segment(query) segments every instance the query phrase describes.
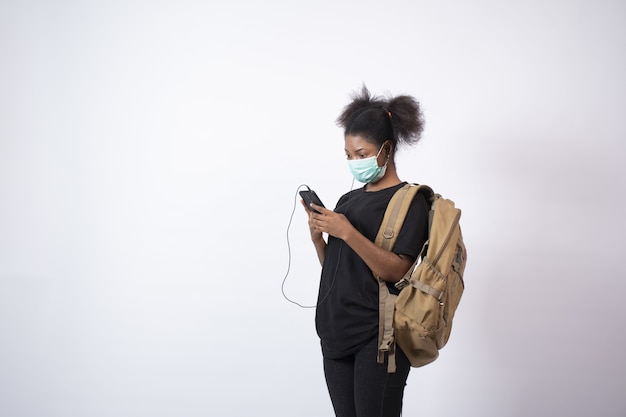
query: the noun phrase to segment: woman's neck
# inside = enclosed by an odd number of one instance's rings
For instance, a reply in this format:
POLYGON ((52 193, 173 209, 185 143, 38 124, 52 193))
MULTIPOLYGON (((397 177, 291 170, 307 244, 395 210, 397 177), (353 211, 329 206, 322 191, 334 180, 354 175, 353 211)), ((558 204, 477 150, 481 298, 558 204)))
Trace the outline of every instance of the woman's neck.
POLYGON ((365 186, 365 191, 370 192, 379 191, 399 184, 402 182, 398 176, 396 171, 388 166, 388 168, 384 176, 380 180, 375 183, 370 183, 365 186))

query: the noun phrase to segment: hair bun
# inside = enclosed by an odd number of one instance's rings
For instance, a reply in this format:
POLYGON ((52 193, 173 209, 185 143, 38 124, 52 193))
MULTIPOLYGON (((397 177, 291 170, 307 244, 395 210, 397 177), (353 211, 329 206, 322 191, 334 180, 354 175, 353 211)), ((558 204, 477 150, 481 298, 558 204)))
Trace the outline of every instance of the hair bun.
POLYGON ((350 134, 363 136, 378 144, 382 144, 386 140, 391 140, 395 145, 404 144, 409 145, 415 143, 420 139, 424 124, 423 115, 418 102, 411 96, 403 95, 387 98, 372 96, 364 84, 360 91, 351 95, 352 100, 343 110, 337 119, 337 124, 344 128, 344 135, 350 134))

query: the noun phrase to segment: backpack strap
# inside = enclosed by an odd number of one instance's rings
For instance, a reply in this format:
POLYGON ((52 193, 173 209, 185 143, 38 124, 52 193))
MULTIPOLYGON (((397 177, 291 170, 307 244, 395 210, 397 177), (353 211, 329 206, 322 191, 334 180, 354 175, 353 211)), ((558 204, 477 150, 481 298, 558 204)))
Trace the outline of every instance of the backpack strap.
MULTIPOLYGON (((395 192, 387 207, 380 227, 375 240, 375 244, 389 251, 391 251, 404 222, 410 205, 419 188, 420 187, 409 184, 407 184, 395 192)), ((388 354, 388 372, 392 373, 396 371, 395 351, 396 347, 395 342, 393 324, 393 320, 395 308, 395 295, 390 293, 385 281, 376 276, 375 277, 379 285, 379 310, 378 363, 384 363, 384 358, 386 351, 388 354)))
POLYGON ((389 251, 392 249, 408 212, 409 207, 419 187, 411 184, 407 184, 394 193, 389 203, 386 210, 379 230, 375 242, 379 246, 389 251))
MULTIPOLYGON (((430 234, 432 226, 434 214, 434 207, 435 201, 441 196, 435 193, 432 188, 426 185, 414 185, 415 193, 419 192, 423 195, 429 207, 428 220, 428 234, 429 238, 427 239, 409 271, 412 271, 406 274, 402 279, 395 284, 395 287, 400 290, 410 284, 410 278, 421 261, 424 260, 430 243, 430 234)), ((441 295, 430 294, 438 297, 441 295)))

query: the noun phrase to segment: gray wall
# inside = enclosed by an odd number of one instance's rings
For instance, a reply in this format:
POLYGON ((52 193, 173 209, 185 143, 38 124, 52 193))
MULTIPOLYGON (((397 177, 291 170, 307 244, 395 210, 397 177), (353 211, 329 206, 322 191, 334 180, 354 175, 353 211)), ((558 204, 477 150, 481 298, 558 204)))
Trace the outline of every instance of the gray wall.
POLYGON ((332 414, 322 374, 319 344, 313 325, 314 310, 298 308, 281 297, 281 284, 291 261, 284 291, 302 304, 315 303, 319 271, 300 205, 287 232, 298 185, 308 183, 330 207, 352 184, 344 159, 342 133, 333 122, 352 92, 365 83, 376 94, 414 94, 422 103, 427 124, 422 142, 398 155, 398 171, 404 180, 429 184, 463 208, 463 230, 469 253, 465 290, 451 339, 436 363, 412 371, 406 391, 405 416, 625 416, 626 408, 625 264, 623 258, 626 127, 621 114, 626 106, 626 4, 618 1, 466 1, 226 2, 106 1, 102 2, 2 1, 0 10, 0 414, 7 416, 319 416, 332 414))

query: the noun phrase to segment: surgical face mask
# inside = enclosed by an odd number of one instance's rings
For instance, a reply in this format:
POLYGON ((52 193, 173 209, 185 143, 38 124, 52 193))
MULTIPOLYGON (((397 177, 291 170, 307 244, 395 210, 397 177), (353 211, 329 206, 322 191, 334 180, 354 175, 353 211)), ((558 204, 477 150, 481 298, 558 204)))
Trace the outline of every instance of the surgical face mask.
POLYGON ((361 159, 348 160, 349 169, 356 180, 364 184, 374 183, 381 179, 385 175, 388 159, 382 167, 378 166, 377 158, 382 150, 382 145, 377 154, 378 155, 367 158, 361 159))

